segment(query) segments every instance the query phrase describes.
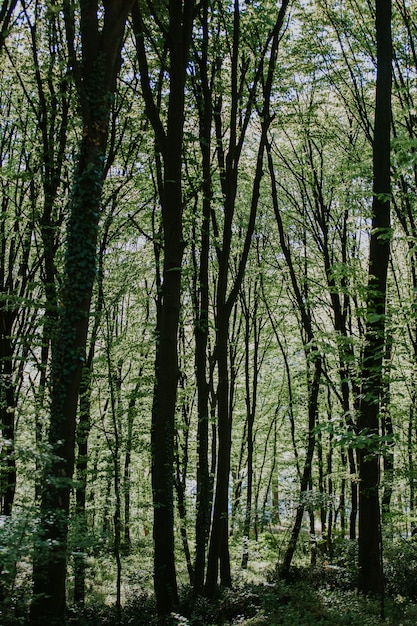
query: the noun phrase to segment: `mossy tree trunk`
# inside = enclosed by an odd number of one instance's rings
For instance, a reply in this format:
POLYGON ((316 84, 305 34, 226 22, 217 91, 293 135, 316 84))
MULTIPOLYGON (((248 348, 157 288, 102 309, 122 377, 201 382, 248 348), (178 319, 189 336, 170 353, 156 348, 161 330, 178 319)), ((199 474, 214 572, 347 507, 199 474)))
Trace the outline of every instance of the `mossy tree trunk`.
POLYGON ((75 7, 66 2, 64 7, 69 56, 78 92, 83 128, 78 161, 70 200, 65 256, 56 341, 52 342, 51 397, 49 435, 50 455, 45 467, 41 501, 40 535, 34 560, 33 577, 33 596, 31 608, 31 624, 65 624, 68 516, 70 505, 70 493, 74 468, 75 429, 80 383, 85 354, 91 299, 96 270, 96 247, 104 173, 105 155, 112 97, 120 64, 120 52, 130 3, 114 0, 106 3, 102 29, 99 24, 99 5, 93 1, 80 3, 80 37, 82 44, 82 60, 78 60, 75 52, 76 22, 73 11, 75 7))

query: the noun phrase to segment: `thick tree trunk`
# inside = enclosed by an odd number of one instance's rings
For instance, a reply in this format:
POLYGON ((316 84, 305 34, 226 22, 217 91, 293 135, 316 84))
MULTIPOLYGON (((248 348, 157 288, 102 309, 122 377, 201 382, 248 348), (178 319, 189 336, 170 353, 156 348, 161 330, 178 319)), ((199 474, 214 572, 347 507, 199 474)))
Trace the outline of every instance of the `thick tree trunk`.
POLYGON ((74 18, 71 8, 66 4, 66 19, 69 53, 73 63, 80 98, 84 129, 70 203, 67 239, 57 336, 52 356, 52 382, 49 435, 50 457, 45 467, 41 504, 40 541, 34 558, 33 579, 33 599, 31 607, 31 624, 65 624, 67 545, 68 521, 75 452, 75 428, 79 391, 86 346, 90 305, 96 267, 96 247, 104 171, 104 158, 109 122, 111 95, 114 91, 120 60, 120 52, 129 3, 120 10, 118 1, 106 4, 103 30, 99 30, 98 15, 88 10, 81 18, 81 37, 83 41, 83 63, 80 69, 74 50, 74 18))
POLYGON ((383 386, 383 359, 385 348, 386 281, 390 251, 390 149, 392 52, 391 29, 391 0, 376 0, 377 72, 375 120, 373 150, 374 184, 372 231, 370 241, 366 333, 362 372, 362 397, 358 425, 359 433, 368 437, 369 444, 364 448, 359 449, 359 569, 358 588, 365 593, 383 594, 382 556, 379 493, 379 454, 376 442, 379 432, 380 408, 383 386))
POLYGON ((154 512, 153 536, 154 540, 154 582, 159 614, 169 613, 178 601, 174 551, 173 460, 174 456, 175 412, 178 377, 178 363, 177 340, 180 306, 182 257, 183 251, 182 234, 181 191, 176 188, 180 183, 180 168, 175 167, 178 154, 172 155, 173 163, 167 158, 165 164, 165 180, 166 194, 164 206, 164 235, 165 243, 161 309, 159 314, 157 355, 155 367, 156 379, 152 418, 152 481, 154 512), (174 165, 172 172, 170 166, 174 165))
POLYGON ((74 467, 75 423, 81 374, 88 329, 88 316, 95 269, 95 253, 102 181, 102 167, 96 147, 90 149, 91 136, 85 140, 79 163, 77 182, 74 186, 68 235, 67 252, 58 335, 53 356, 52 369, 53 385, 51 403, 49 440, 51 457, 46 467, 42 494, 40 538, 43 546, 36 556, 34 571, 34 585, 31 618, 34 623, 62 623, 65 611, 66 552, 70 491, 74 467))

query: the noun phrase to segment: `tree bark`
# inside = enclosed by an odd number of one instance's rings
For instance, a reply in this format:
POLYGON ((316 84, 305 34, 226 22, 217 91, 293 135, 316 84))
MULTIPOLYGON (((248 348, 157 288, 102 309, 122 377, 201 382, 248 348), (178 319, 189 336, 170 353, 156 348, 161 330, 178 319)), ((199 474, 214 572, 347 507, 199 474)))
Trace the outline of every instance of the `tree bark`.
POLYGON ((120 63, 120 54, 129 4, 115 0, 106 4, 103 28, 99 28, 98 8, 93 1, 92 6, 81 3, 81 17, 82 65, 78 63, 74 46, 75 22, 71 7, 65 4, 65 16, 70 57, 78 90, 84 127, 69 209, 66 248, 57 335, 57 340, 53 343, 52 364, 52 383, 49 436, 50 456, 45 468, 41 502, 40 541, 34 558, 31 620, 33 624, 65 624, 67 546, 68 520, 75 451, 75 428, 80 381, 86 346, 90 305, 96 266, 96 247, 104 171, 104 158, 110 114, 111 97, 114 92, 120 63))
POLYGON ((362 363, 362 396, 358 424, 359 434, 368 437, 368 444, 359 450, 359 566, 358 587, 361 592, 383 595, 381 528, 379 496, 379 457, 378 444, 380 409, 383 387, 383 361, 385 345, 386 289, 391 237, 390 216, 390 144, 391 110, 392 43, 391 34, 391 0, 376 0, 377 75, 373 154, 373 167, 374 185, 372 227, 370 243, 365 346, 362 363))
POLYGON ((154 130, 157 149, 163 160, 163 177, 158 186, 162 211, 163 247, 163 268, 157 316, 157 347, 155 363, 155 382, 152 413, 152 483, 154 514, 153 538, 154 542, 154 585, 158 614, 162 617, 168 615, 178 603, 174 548, 174 491, 173 474, 176 400, 179 375, 178 356, 178 332, 181 297, 181 271, 184 247, 182 218, 183 212, 182 177, 184 117, 186 69, 188 61, 194 15, 194 0, 170 0, 168 4, 168 29, 165 34, 168 52, 169 96, 168 109, 165 129, 156 104, 149 75, 144 39, 145 35, 143 17, 139 4, 135 4, 132 14, 135 33, 137 56, 141 73, 141 83, 147 113, 154 130))
POLYGON ((205 593, 210 597, 214 596, 217 589, 219 568, 221 586, 231 586, 230 558, 228 541, 229 527, 228 497, 231 447, 231 429, 232 425, 229 399, 230 391, 228 365, 228 337, 230 316, 242 283, 253 235, 263 173, 264 155, 271 118, 270 109, 270 101, 278 52, 279 41, 289 0, 283 0, 277 15, 276 21, 267 38, 265 45, 265 53, 260 60, 255 72, 255 79, 249 93, 245 121, 241 124, 239 109, 239 99, 238 84, 245 81, 245 70, 239 76, 240 34, 240 10, 238 0, 234 1, 233 36, 231 63, 231 92, 230 133, 228 148, 225 152, 221 116, 222 103, 220 98, 215 109, 216 136, 218 145, 217 149, 224 205, 224 219, 221 249, 218 250, 218 279, 216 295, 216 341, 215 348, 218 370, 218 455, 217 478, 205 584, 205 593), (264 69, 267 77, 262 80, 261 134, 259 141, 253 184, 249 218, 235 279, 229 291, 229 265, 231 253, 232 229, 237 191, 239 161, 247 128, 248 116, 252 109, 256 86, 261 79, 264 69), (270 49, 269 59, 266 69, 263 67, 267 49, 270 49))
POLYGON ((211 203, 212 199, 211 154, 212 121, 213 117, 210 83, 208 73, 208 46, 209 40, 208 17, 208 1, 201 2, 201 25, 203 36, 201 54, 195 59, 198 70, 195 83, 196 98, 199 116, 200 140, 200 147, 202 159, 202 217, 199 250, 193 249, 194 280, 193 290, 194 294, 194 306, 195 368, 196 372, 198 421, 197 440, 198 463, 197 468, 197 509, 195 533, 195 557, 193 591, 195 596, 203 591, 206 557, 206 552, 210 523, 211 495, 211 485, 209 467, 209 406, 210 384, 207 371, 208 367, 209 307, 209 268, 211 203))

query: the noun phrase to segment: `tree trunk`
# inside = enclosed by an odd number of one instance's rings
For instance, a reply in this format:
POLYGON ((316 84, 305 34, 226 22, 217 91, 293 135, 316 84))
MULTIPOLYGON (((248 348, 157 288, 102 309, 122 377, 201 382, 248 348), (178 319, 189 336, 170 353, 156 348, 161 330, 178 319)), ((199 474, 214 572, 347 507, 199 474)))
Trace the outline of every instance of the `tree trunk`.
POLYGON ((195 366, 196 372, 198 421, 197 440, 198 463, 197 468, 197 507, 195 537, 196 546, 195 551, 194 576, 193 590, 195 596, 203 591, 206 557, 206 552, 210 523, 211 495, 211 485, 209 467, 209 405, 210 383, 207 377, 208 357, 207 353, 209 330, 209 262, 210 240, 210 223, 212 192, 211 165, 212 105, 208 73, 208 0, 201 2, 201 26, 203 33, 201 56, 197 58, 198 75, 195 90, 199 114, 200 144, 202 159, 202 217, 199 252, 193 249, 194 279, 194 307, 195 323, 194 327, 195 347, 195 366))
POLYGON ((70 491, 74 466, 75 423, 82 366, 87 335, 89 307, 94 276, 97 225, 100 208, 96 190, 102 187, 102 172, 96 149, 83 146, 76 183, 71 204, 71 216, 68 231, 67 258, 57 340, 52 363, 53 386, 51 404, 49 440, 51 457, 46 467, 41 509, 41 537, 44 548, 37 556, 34 569, 34 596, 31 613, 31 621, 62 623, 65 609, 66 551, 70 491))
POLYGON ((283 578, 288 578, 289 574, 290 568, 301 528, 305 506, 304 497, 308 490, 311 478, 312 465, 315 443, 314 429, 317 423, 318 403, 318 399, 322 366, 320 356, 316 353, 313 363, 314 370, 309 388, 309 405, 308 409, 309 415, 308 419, 309 425, 308 445, 302 474, 300 484, 300 501, 296 513, 296 517, 293 526, 290 538, 280 571, 283 578))
MULTIPOLYGON (((139 380, 136 384, 130 396, 127 414, 127 434, 126 438, 123 477, 124 508, 123 525, 123 548, 125 553, 129 555, 131 548, 130 521, 131 517, 131 459, 133 443, 133 428, 136 404, 140 388, 140 382, 142 374, 142 367, 139 373, 139 380)), ((142 356, 143 360, 146 357, 142 356)))
MULTIPOLYGON (((215 594, 218 582, 218 572, 220 564, 220 581, 223 586, 231 586, 231 579, 228 534, 228 496, 231 447, 231 423, 229 378, 227 358, 228 354, 228 337, 230 316, 240 290, 252 241, 263 173, 264 155, 271 118, 270 113, 270 101, 277 58, 279 40, 289 0, 283 0, 274 25, 267 40, 265 50, 270 47, 270 52, 265 79, 262 83, 263 91, 261 118, 261 134, 258 146, 256 168, 253 181, 250 211, 245 237, 235 279, 228 294, 229 266, 231 253, 232 229, 237 191, 239 162, 247 125, 240 123, 238 83, 241 79, 244 84, 245 76, 239 76, 240 34, 240 14, 239 1, 235 0, 234 7, 233 39, 231 61, 231 79, 232 85, 230 123, 230 137, 227 151, 225 151, 221 116, 222 112, 221 98, 215 108, 216 137, 218 145, 217 152, 219 164, 224 205, 224 218, 221 249, 217 250, 219 267, 216 300, 216 353, 218 369, 218 456, 217 477, 205 588, 206 593, 210 598, 215 594)), ((248 96, 248 111, 251 110, 256 86, 264 67, 264 55, 256 71, 256 79, 248 96)))
POLYGON ((0 379, 1 383, 0 392, 0 422, 3 441, 0 459, 0 514, 9 517, 12 513, 16 484, 15 434, 15 423, 16 397, 13 376, 13 362, 12 329, 15 316, 14 312, 0 310, 0 379))
POLYGON ((182 164, 184 120, 184 106, 186 73, 194 15, 194 0, 170 0, 168 4, 169 22, 166 38, 169 57, 169 100, 165 130, 154 97, 149 74, 144 40, 145 32, 141 8, 136 3, 132 14, 135 31, 137 56, 141 73, 141 83, 147 112, 155 134, 157 149, 162 156, 163 166, 163 178, 160 182, 159 189, 162 212, 163 244, 163 269, 157 317, 157 347, 155 363, 155 382, 152 413, 152 483, 154 514, 153 538, 154 542, 154 585, 158 614, 162 617, 170 614, 178 602, 174 547, 174 488, 173 475, 175 424, 175 414, 179 373, 177 345, 181 295, 181 271, 184 246, 182 226, 183 201, 182 192, 182 164))
POLYGON ((255 281, 253 292, 255 300, 252 310, 249 310, 248 304, 244 304, 245 326, 245 389, 247 416, 247 478, 246 507, 243 532, 245 545, 244 546, 241 565, 243 569, 247 569, 249 557, 249 542, 252 519, 252 500, 254 473, 253 461, 254 459, 254 427, 256 411, 258 384, 258 377, 260 368, 259 353, 261 323, 258 319, 258 281, 255 281), (250 377, 250 346, 252 338, 253 345, 252 377, 250 377), (251 320, 253 329, 253 339, 251 336, 251 320))
POLYGON ((362 397, 358 425, 359 434, 366 436, 368 440, 366 447, 359 449, 359 569, 358 586, 361 592, 383 595, 381 529, 379 495, 379 453, 376 441, 379 433, 380 405, 383 387, 383 362, 385 339, 386 285, 390 248, 391 231, 390 224, 390 149, 392 52, 391 29, 391 0, 376 0, 377 76, 373 152, 374 186, 372 230, 370 240, 366 332, 362 371, 362 397))
POLYGON ((390 374, 393 337, 388 335, 386 341, 386 349, 384 357, 386 365, 384 368, 383 375, 385 380, 383 394, 381 401, 382 425, 382 435, 387 438, 383 445, 383 450, 384 488, 381 502, 382 514, 385 519, 389 522, 389 517, 391 502, 393 491, 394 467, 394 452, 393 448, 394 442, 394 432, 390 409, 391 396, 390 391, 390 374))
POLYGON ((85 550, 84 539, 87 533, 86 497, 88 458, 88 439, 90 431, 91 383, 91 371, 86 366, 83 370, 80 388, 80 397, 79 420, 76 432, 76 438, 78 450, 76 462, 76 470, 77 486, 75 495, 76 499, 75 509, 77 528, 77 533, 76 537, 80 539, 80 545, 76 545, 74 557, 74 600, 77 605, 84 606, 85 596, 85 550))
POLYGON ((114 91, 120 62, 120 53, 129 2, 120 10, 117 0, 106 4, 103 29, 99 29, 97 12, 88 11, 81 3, 81 38, 83 42, 83 64, 79 67, 74 48, 75 20, 70 7, 65 4, 65 15, 69 53, 73 66, 80 98, 84 129, 70 203, 67 239, 57 336, 52 356, 52 382, 49 435, 50 457, 46 464, 41 503, 40 541, 34 557, 33 580, 33 598, 31 608, 31 623, 36 624, 65 624, 67 546, 68 520, 75 451, 75 427, 82 366, 85 359, 89 312, 96 267, 96 245, 104 171, 104 157, 109 123, 111 95, 114 91))

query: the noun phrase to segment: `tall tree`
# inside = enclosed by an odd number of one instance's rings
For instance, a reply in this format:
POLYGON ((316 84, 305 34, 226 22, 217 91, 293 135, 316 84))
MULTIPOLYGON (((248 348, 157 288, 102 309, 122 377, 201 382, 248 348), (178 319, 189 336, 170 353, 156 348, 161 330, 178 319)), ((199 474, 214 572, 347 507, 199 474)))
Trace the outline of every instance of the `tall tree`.
MULTIPOLYGON (((18 174, 24 166, 32 173, 33 164, 24 156, 29 144, 21 140, 21 125, 13 121, 11 110, 15 103, 12 94, 5 88, 2 100, 3 110, 10 119, 2 127, 2 136, 0 142, 0 161, 3 171, 0 187, 2 197, 0 219, 0 396, 0 425, 2 440, 0 455, 0 515, 11 516, 15 495, 17 475, 15 446, 16 414, 20 392, 23 365, 27 359, 27 342, 24 337, 33 332, 32 323, 35 317, 31 306, 32 294, 30 288, 30 281, 34 280, 36 263, 32 264, 32 243, 34 227, 34 219, 26 215, 28 190, 31 186, 18 174), (26 307, 21 303, 26 300, 26 307)), ((31 111, 21 111, 23 125, 29 125, 31 120, 31 111)))
POLYGON ((373 183, 372 228, 370 239, 365 346, 362 361, 362 391, 358 424, 359 434, 366 436, 366 445, 359 449, 359 570, 358 587, 365 593, 383 594, 381 527, 379 497, 379 466, 378 435, 380 431, 380 408, 383 397, 383 360, 385 352, 386 305, 386 290, 391 238, 390 213, 390 141, 391 119, 392 49, 391 22, 391 0, 376 0, 376 30, 377 52, 376 98, 373 145, 373 183))
POLYGON ((302 524, 306 501, 306 494, 311 485, 313 455, 316 442, 315 428, 318 420, 318 414, 320 383, 323 368, 322 357, 317 342, 317 338, 313 323, 312 311, 310 306, 307 279, 307 268, 304 262, 304 275, 299 279, 296 270, 291 249, 289 243, 289 239, 285 231, 282 216, 279 205, 277 183, 271 147, 268 142, 267 150, 269 174, 271 179, 273 207, 278 228, 280 245, 289 272, 291 284, 300 317, 300 326, 304 351, 306 359, 306 370, 308 401, 308 439, 303 468, 300 477, 300 497, 292 530, 281 568, 282 576, 288 576, 302 524))
MULTIPOLYGON (((212 157, 211 144, 212 138, 213 104, 211 94, 212 77, 209 72, 209 42, 213 43, 213 37, 209 39, 209 0, 204 0, 200 5, 198 16, 202 31, 201 50, 194 46, 195 70, 193 77, 193 85, 198 113, 201 159, 202 189, 202 211, 199 243, 193 243, 192 256, 194 269, 193 280, 193 304, 195 320, 194 325, 198 423, 197 436, 198 461, 197 466, 197 508, 195 537, 194 594, 202 593, 204 581, 206 558, 206 550, 210 526, 211 484, 209 468, 209 412, 210 382, 208 374, 209 306, 209 289, 210 223, 212 200, 212 157)), ((197 242, 197 232, 193 237, 193 242, 197 242)), ((213 64, 212 74, 217 65, 213 64)), ((196 218, 194 229, 198 222, 196 218)))
POLYGON ((230 44, 230 86, 229 137, 226 143, 222 117, 225 102, 221 93, 216 99, 214 110, 218 160, 223 206, 222 234, 215 220, 213 228, 214 234, 222 241, 217 246, 218 276, 216 288, 216 311, 215 315, 216 337, 215 350, 218 374, 217 400, 218 418, 218 455, 216 484, 212 524, 210 538, 205 589, 208 596, 213 596, 216 592, 219 571, 222 586, 231 586, 231 576, 229 546, 228 500, 232 426, 230 397, 231 389, 228 365, 228 342, 230 317, 241 287, 251 245, 263 175, 264 156, 271 119, 271 100, 278 54, 278 48, 289 0, 283 0, 272 26, 262 39, 255 25, 256 41, 253 45, 257 55, 252 78, 248 80, 249 62, 240 63, 242 36, 241 4, 236 0, 233 5, 232 37, 230 44), (256 165, 252 184, 248 219, 234 281, 230 279, 233 232, 237 201, 239 166, 250 120, 255 107, 258 84, 263 86, 258 111, 261 126, 256 158, 256 165), (243 98, 243 88, 248 81, 249 87, 245 102, 243 98))
POLYGON ((154 131, 158 160, 162 159, 163 174, 158 177, 158 190, 162 213, 162 232, 163 267, 158 304, 156 333, 157 347, 155 366, 155 384, 152 414, 152 482, 154 513, 154 583, 158 612, 162 616, 170 613, 178 601, 174 548, 173 464, 174 458, 175 414, 179 372, 177 348, 181 292, 181 271, 184 248, 183 231, 183 205, 182 176, 185 90, 186 76, 194 17, 194 0, 169 0, 168 5, 161 8, 155 2, 145 11, 140 3, 135 3, 132 14, 142 90, 147 115, 154 131), (147 56, 147 44, 156 45, 145 19, 147 13, 160 29, 159 35, 163 41, 160 59, 164 61, 160 76, 168 73, 168 103, 165 121, 159 110, 159 95, 153 91, 153 81, 150 74, 151 65, 147 56))
POLYGON ((65 622, 67 546, 68 522, 71 484, 74 468, 75 428, 80 381, 86 346, 90 305, 96 267, 96 246, 104 172, 105 154, 109 124, 111 103, 121 62, 120 56, 126 22, 131 3, 120 0, 106 2, 102 16, 97 1, 91 0, 79 4, 80 18, 78 33, 74 4, 64 2, 64 11, 69 61, 78 93, 83 129, 69 207, 68 225, 57 334, 53 347, 51 376, 52 382, 49 433, 50 456, 46 465, 41 504, 40 541, 35 558, 33 576, 34 581, 31 619, 34 624, 61 624, 65 622), (77 56, 75 40, 79 37, 81 41, 81 60, 77 56))

